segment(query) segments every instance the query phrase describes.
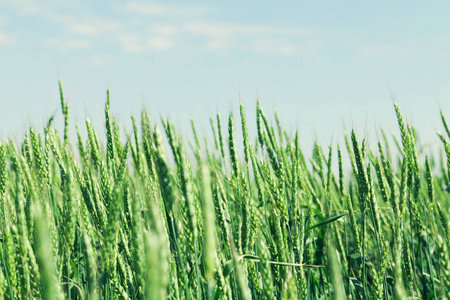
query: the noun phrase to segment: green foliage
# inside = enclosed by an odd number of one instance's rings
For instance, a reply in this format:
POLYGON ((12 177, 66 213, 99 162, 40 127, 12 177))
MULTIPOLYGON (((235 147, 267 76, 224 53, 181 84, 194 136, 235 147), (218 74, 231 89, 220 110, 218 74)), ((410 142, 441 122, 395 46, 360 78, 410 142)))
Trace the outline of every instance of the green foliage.
POLYGON ((9 140, 0 142, 0 298, 13 299, 323 299, 385 299, 408 298, 436 299, 450 296, 450 228, 448 219, 450 164, 450 134, 445 117, 441 111, 444 134, 439 134, 443 156, 436 158, 424 155, 413 127, 405 121, 398 104, 393 105, 399 126, 401 142, 381 131, 383 139, 376 144, 377 152, 358 138, 355 129, 346 139, 347 157, 338 145, 329 145, 327 156, 317 142, 309 164, 304 157, 297 132, 292 138, 284 130, 276 111, 274 127, 258 102, 256 112, 257 144, 252 144, 244 108, 240 106, 242 136, 238 136, 233 115, 228 116, 228 131, 223 126, 219 115, 210 120, 215 148, 202 148, 192 121, 194 162, 180 133, 170 121, 162 120, 163 131, 151 124, 149 114, 143 111, 140 123, 132 116, 132 134, 125 131, 126 141, 121 140, 121 128, 112 114, 109 89, 105 107, 105 139, 86 121, 86 140, 77 124, 77 143, 72 145, 69 140, 69 109, 59 82, 64 128, 62 139, 53 125, 53 115, 42 131, 32 127, 18 146, 9 140), (333 169, 333 156, 337 154, 338 170, 333 169), (397 153, 390 149, 389 142, 397 144, 397 153), (353 174, 346 174, 346 158, 353 174), (241 145, 244 154, 242 162, 238 155, 241 145), (171 153, 164 151, 167 144, 171 153))

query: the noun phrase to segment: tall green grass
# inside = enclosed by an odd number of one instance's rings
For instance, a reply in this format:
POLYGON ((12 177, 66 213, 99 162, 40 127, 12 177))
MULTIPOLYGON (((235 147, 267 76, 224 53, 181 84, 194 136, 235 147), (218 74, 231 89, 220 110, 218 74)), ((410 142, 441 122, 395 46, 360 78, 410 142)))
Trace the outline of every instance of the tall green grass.
POLYGON ((170 120, 152 121, 144 110, 139 121, 132 116, 132 131, 123 139, 120 127, 111 113, 109 91, 105 107, 105 131, 96 131, 86 119, 86 140, 77 125, 77 143, 70 140, 69 107, 60 84, 61 105, 64 118, 64 131, 61 137, 50 120, 45 128, 29 128, 20 145, 5 139, 0 144, 0 297, 8 299, 325 299, 441 299, 450 296, 450 229, 448 221, 450 193, 450 129, 442 112, 444 132, 440 134, 442 157, 425 156, 412 126, 406 122, 397 103, 393 110, 399 123, 400 141, 383 133, 378 145, 369 145, 352 131, 343 145, 332 144, 325 148, 316 143, 309 161, 304 154, 298 134, 291 136, 284 129, 276 113, 274 127, 258 102, 256 109, 257 140, 253 143, 248 131, 245 111, 241 105, 239 116, 230 115, 225 119, 218 115, 210 120, 213 144, 201 144, 193 122, 194 142, 188 143, 170 120), (344 167, 347 159, 353 171, 347 173, 344 167))

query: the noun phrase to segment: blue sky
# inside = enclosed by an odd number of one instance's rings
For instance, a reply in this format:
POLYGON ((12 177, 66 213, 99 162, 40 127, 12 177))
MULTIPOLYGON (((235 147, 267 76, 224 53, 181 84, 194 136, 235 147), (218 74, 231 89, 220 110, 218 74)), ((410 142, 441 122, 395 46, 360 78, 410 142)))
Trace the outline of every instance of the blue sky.
MULTIPOLYGON (((292 133, 296 128, 308 146, 316 137, 324 144, 338 141, 343 132, 353 126, 374 144, 377 138, 375 128, 381 125, 389 131, 397 131, 392 101, 394 96, 409 120, 418 127, 424 141, 437 141, 434 132, 442 128, 439 118, 439 107, 450 117, 450 22, 448 16, 450 5, 447 1, 297 1, 288 2, 270 1, 208 1, 200 2, 178 1, 145 2, 125 1, 0 1, 0 133, 3 137, 21 135, 29 125, 42 126, 51 114, 57 111, 56 122, 61 122, 57 81, 60 76, 70 105, 72 122, 83 123, 87 116, 98 126, 102 126, 106 88, 111 88, 113 112, 126 128, 130 128, 130 114, 138 115, 145 106, 156 119, 160 115, 169 117, 185 132, 190 116, 201 126, 208 126, 208 117, 219 111, 224 117, 231 111, 237 112, 240 100, 248 111, 250 121, 254 120, 255 103, 258 98, 268 114, 275 106, 285 125, 292 133)), ((199 130, 207 133, 210 127, 199 130)))

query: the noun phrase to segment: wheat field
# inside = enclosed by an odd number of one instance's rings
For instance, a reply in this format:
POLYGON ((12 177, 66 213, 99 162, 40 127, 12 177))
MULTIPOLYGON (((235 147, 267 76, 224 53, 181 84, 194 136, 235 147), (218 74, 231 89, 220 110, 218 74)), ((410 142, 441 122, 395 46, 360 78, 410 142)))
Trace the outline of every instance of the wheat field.
POLYGON ((210 119, 212 138, 203 140, 192 123, 194 140, 186 141, 170 120, 152 121, 145 110, 138 120, 132 117, 133 127, 130 131, 123 130, 111 114, 109 92, 105 106, 105 128, 98 131, 86 120, 87 135, 69 123, 69 108, 60 85, 64 130, 59 134, 51 117, 45 128, 30 128, 19 144, 5 138, 0 141, 0 256, 0 297, 7 299, 414 299, 440 299, 450 297, 449 207, 450 195, 450 129, 442 113, 443 133, 438 133, 442 144, 434 145, 442 154, 437 157, 427 157, 412 125, 406 123, 398 105, 394 103, 392 112, 397 116, 400 134, 398 138, 380 131, 382 138, 377 145, 369 145, 353 131, 346 135, 344 145, 332 144, 324 148, 318 144, 304 153, 297 133, 289 136, 276 115, 274 125, 270 122, 259 103, 256 108, 257 136, 249 136, 244 109, 241 104, 240 115, 222 118, 219 114, 210 119), (70 140, 69 131, 77 129, 77 141, 70 140), (346 170, 343 161, 350 161, 351 170, 346 170))

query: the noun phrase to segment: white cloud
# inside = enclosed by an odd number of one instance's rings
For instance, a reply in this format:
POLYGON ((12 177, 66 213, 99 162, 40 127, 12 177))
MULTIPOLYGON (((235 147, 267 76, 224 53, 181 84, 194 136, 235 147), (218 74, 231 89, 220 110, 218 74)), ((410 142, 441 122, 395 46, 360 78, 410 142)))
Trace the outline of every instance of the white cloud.
POLYGON ((10 46, 14 44, 15 42, 15 37, 10 34, 2 32, 0 32, 0 46, 10 46))
POLYGON ((179 29, 175 26, 165 25, 155 24, 157 25, 152 25, 151 28, 152 33, 159 35, 169 36, 177 34, 179 31, 179 29))
POLYGON ((193 22, 186 25, 186 29, 193 34, 202 35, 212 37, 227 37, 235 35, 267 35, 290 36, 305 36, 311 33, 306 28, 298 27, 272 26, 260 25, 249 25, 233 23, 205 22, 193 22))
POLYGON ((312 39, 304 39, 300 41, 285 41, 273 39, 257 39, 252 42, 252 50, 256 52, 268 53, 272 53, 285 56, 298 54, 305 55, 310 57, 318 54, 320 49, 326 45, 326 42, 322 40, 312 39))
POLYGON ((44 7, 43 3, 39 1, 29 0, 18 0, 14 1, 1 1, 1 4, 15 10, 18 14, 23 15, 41 15, 45 12, 46 14, 48 10, 47 7, 44 7))
POLYGON ((175 45, 175 41, 172 39, 168 37, 164 36, 155 36, 151 38, 150 38, 147 43, 147 47, 150 49, 161 50, 165 50, 173 48, 175 45))
POLYGON ((137 34, 120 34, 118 37, 118 41, 120 45, 121 45, 123 49, 129 52, 136 53, 142 52, 146 49, 144 48, 143 43, 141 35, 137 34))
POLYGON ((298 50, 297 46, 293 44, 285 43, 278 43, 274 40, 260 39, 261 40, 257 40, 252 43, 252 49, 259 52, 273 52, 282 55, 288 55, 295 54, 298 50))
POLYGON ((67 26, 69 31, 76 34, 87 36, 93 36, 93 37, 112 32, 116 32, 122 28, 122 25, 118 22, 107 19, 105 18, 94 17, 83 21, 75 20, 71 21, 67 26))
POLYGON ((145 52, 151 50, 165 50, 172 49, 176 44, 174 39, 168 35, 157 34, 149 37, 145 37, 140 34, 122 34, 118 36, 118 41, 122 48, 128 52, 137 53, 145 52))
POLYGON ((60 23, 66 22, 71 17, 67 15, 59 13, 57 9, 70 3, 66 1, 51 2, 47 4, 43 1, 29 0, 16 0, 14 1, 0 1, 1 5, 15 11, 16 14, 24 16, 33 16, 38 17, 60 23))
POLYGON ((153 50, 166 50, 174 48, 176 45, 176 36, 180 30, 175 26, 166 25, 160 24, 154 24, 149 27, 147 31, 143 30, 138 33, 121 33, 117 36, 117 40, 120 46, 125 50, 129 52, 135 53, 139 53, 148 51, 153 50))
POLYGON ((207 7, 203 6, 183 7, 182 6, 170 5, 154 2, 131 2, 127 2, 126 9, 130 12, 143 15, 154 15, 170 17, 186 17, 190 18, 204 15, 211 11, 211 9, 207 7))
POLYGON ((206 22, 193 22, 185 24, 185 30, 190 34, 202 37, 206 39, 205 46, 210 50, 229 50, 238 49, 248 51, 274 53, 284 55, 288 55, 297 53, 303 48, 297 45, 303 44, 307 40, 311 39, 311 31, 301 27, 272 26, 262 25, 251 25, 232 23, 206 22))
POLYGON ((63 38, 59 39, 55 38, 49 38, 43 42, 43 46, 50 48, 55 48, 59 51, 64 52, 68 52, 76 50, 84 50, 92 47, 92 43, 86 40, 76 39, 71 39, 63 38))
MULTIPOLYGON (((142 53, 150 51, 164 51, 180 47, 192 49, 206 48, 212 52, 223 51, 244 51, 249 52, 272 53, 279 55, 291 55, 301 53, 312 53, 321 46, 312 42, 317 38, 311 30, 298 26, 259 25, 245 23, 206 21, 212 9, 206 6, 193 6, 175 4, 169 5, 162 2, 144 2, 134 1, 121 4, 115 15, 100 14, 90 10, 90 6, 64 1, 54 5, 47 1, 21 0, 11 2, 0 0, 0 4, 12 10, 18 15, 28 15, 55 25, 55 29, 63 32, 40 32, 44 47, 53 47, 64 52, 115 46, 132 53, 142 53)), ((11 41, 4 36, 0 36, 0 43, 5 44, 11 41)))

